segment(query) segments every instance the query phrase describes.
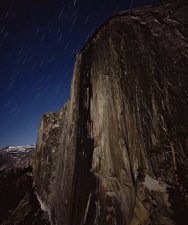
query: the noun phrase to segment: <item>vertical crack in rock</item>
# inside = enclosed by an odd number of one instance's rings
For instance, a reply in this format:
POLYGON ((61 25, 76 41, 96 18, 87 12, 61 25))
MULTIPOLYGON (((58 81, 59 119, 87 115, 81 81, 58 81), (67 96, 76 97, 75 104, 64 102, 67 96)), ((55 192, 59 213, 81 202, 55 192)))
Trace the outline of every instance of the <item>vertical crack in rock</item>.
POLYGON ((95 198, 96 193, 95 186, 95 177, 91 172, 92 160, 94 144, 93 139, 91 135, 92 124, 90 112, 90 101, 92 98, 92 88, 90 79, 91 75, 90 72, 92 65, 92 49, 89 50, 86 57, 83 53, 79 74, 80 73, 79 93, 78 102, 78 111, 79 119, 78 117, 77 144, 76 150, 77 149, 75 161, 75 167, 73 181, 73 195, 71 211, 71 219, 70 217, 71 224, 83 224, 84 215, 88 206, 88 212, 89 220, 86 216, 84 224, 93 224, 93 218, 95 214, 95 198), (87 204, 89 199, 89 206, 87 204))

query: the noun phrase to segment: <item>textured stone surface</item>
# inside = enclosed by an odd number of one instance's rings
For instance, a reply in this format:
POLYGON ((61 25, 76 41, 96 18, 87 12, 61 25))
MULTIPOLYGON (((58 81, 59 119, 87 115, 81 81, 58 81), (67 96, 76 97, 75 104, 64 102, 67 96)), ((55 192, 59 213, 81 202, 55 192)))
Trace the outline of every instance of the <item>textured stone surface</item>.
POLYGON ((62 225, 99 224, 103 225, 174 224, 186 224, 186 205, 188 172, 187 174, 188 138, 187 134, 188 122, 188 20, 187 14, 188 6, 187 1, 181 0, 162 5, 124 12, 108 20, 93 36, 86 45, 77 55, 72 82, 70 99, 59 113, 49 113, 44 115, 40 127, 34 163, 34 178, 36 191, 44 210, 48 212, 52 224, 62 225), (176 209, 178 204, 180 210, 176 209))
POLYGON ((34 151, 34 146, 8 146, 0 151, 0 224, 3 225, 48 225, 49 223, 47 216, 41 209, 40 205, 34 192, 32 174, 32 166, 31 168, 32 160, 32 155, 34 151))

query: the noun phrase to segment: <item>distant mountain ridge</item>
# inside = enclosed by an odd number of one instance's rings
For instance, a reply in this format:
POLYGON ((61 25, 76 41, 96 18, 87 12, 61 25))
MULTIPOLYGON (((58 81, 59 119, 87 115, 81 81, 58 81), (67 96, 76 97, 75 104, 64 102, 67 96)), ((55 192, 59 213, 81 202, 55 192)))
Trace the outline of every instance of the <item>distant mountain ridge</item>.
POLYGON ((34 145, 19 146, 15 146, 9 145, 1 149, 0 150, 0 171, 5 170, 5 169, 8 170, 13 168, 23 168, 27 167, 31 165, 31 161, 35 147, 34 145))

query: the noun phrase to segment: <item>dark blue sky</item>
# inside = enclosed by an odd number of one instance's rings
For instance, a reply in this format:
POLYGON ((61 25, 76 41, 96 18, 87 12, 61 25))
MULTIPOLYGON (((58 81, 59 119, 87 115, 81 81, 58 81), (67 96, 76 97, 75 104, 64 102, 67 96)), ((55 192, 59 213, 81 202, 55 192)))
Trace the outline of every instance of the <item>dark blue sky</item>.
MULTIPOLYGON (((72 77, 72 72, 75 59, 75 54, 85 43, 96 28, 108 18, 117 12, 128 9, 131 3, 131 0, 0 0, 0 148, 8 144, 16 145, 35 144, 40 120, 43 113, 53 111, 57 111, 62 107, 69 96, 70 88, 70 81, 72 77)), ((146 4, 157 3, 157 0, 134 0, 131 7, 137 7, 146 4)))

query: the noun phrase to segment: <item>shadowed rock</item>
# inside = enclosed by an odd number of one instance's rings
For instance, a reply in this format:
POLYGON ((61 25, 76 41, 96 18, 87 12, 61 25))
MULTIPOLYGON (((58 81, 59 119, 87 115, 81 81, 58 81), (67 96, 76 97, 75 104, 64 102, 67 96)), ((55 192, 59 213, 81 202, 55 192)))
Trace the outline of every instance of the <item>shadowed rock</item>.
POLYGON ((46 215, 41 209, 40 205, 34 192, 32 174, 32 166, 31 168, 32 160, 32 156, 35 150, 34 146, 9 146, 0 150, 0 224, 3 225, 49 225, 49 222, 46 215))
POLYGON ((99 29, 95 33, 82 50, 77 54, 71 88, 71 97, 62 110, 58 113, 48 113, 43 116, 40 127, 34 162, 34 181, 37 194, 53 225, 91 225, 98 224, 103 225, 174 224, 186 224, 187 196, 188 185, 186 181, 188 176, 188 135, 187 131, 188 125, 188 22, 187 12, 188 4, 186 0, 174 1, 167 4, 128 11, 119 14, 110 19, 99 29), (176 205, 183 210, 178 211, 176 205))

